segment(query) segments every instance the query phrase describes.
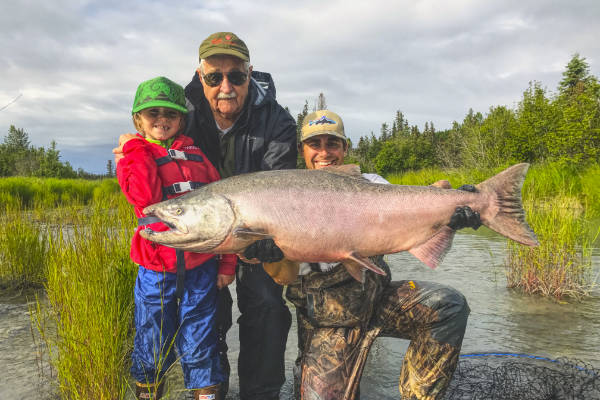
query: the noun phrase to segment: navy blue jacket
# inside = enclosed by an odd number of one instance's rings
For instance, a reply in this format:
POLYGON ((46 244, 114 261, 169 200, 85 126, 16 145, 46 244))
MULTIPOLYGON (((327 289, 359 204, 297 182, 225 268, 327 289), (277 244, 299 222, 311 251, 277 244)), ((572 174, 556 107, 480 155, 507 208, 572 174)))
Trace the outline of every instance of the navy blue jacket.
MULTIPOLYGON (((249 87, 249 91, 243 111, 230 133, 235 135, 235 174, 245 173, 264 170, 291 169, 295 168, 297 156, 296 125, 294 120, 291 116, 275 99, 275 88, 269 73, 253 72, 249 87)), ((185 135, 190 136, 215 166, 221 165, 221 155, 218 130, 207 100, 204 95, 201 81, 196 73, 185 89, 189 112, 187 116, 185 135)))

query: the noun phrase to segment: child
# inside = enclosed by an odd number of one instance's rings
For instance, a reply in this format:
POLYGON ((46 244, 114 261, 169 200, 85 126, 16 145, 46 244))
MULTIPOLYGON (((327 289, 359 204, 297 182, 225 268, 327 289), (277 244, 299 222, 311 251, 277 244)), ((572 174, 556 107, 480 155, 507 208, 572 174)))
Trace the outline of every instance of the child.
POLYGON ((132 111, 134 125, 139 133, 121 135, 118 141, 123 154, 117 165, 118 181, 128 201, 134 205, 139 224, 131 243, 131 259, 140 265, 135 287, 135 323, 136 329, 131 371, 137 382, 136 399, 159 399, 162 393, 162 376, 176 358, 171 348, 174 342, 180 356, 186 389, 195 389, 195 399, 219 399, 220 385, 226 378, 219 361, 216 332, 214 327, 217 289, 232 283, 235 271, 236 255, 219 256, 180 251, 145 240, 138 233, 148 225, 154 230, 167 230, 168 227, 155 219, 145 217, 142 211, 146 206, 180 195, 190 190, 220 179, 217 171, 198 147, 194 146, 192 139, 182 134, 186 109, 184 91, 181 86, 164 77, 158 77, 139 84, 132 111))

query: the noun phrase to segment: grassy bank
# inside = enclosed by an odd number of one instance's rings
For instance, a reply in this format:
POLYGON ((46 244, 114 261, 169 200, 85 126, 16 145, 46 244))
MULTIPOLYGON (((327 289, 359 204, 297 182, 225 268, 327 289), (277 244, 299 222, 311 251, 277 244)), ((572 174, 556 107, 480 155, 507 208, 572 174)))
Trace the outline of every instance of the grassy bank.
MULTIPOLYGON (((129 244, 136 222, 131 207, 119 192, 115 180, 60 182, 12 178, 0 181, 2 208, 5 212, 0 217, 0 260, 3 264, 0 280, 4 285, 16 287, 43 285, 47 292, 47 306, 38 305, 33 318, 43 350, 41 354, 48 359, 56 373, 59 393, 64 399, 121 399, 129 396, 128 367, 132 342, 133 288, 137 267, 129 260, 129 244)), ((589 289, 590 253, 593 234, 589 228, 588 219, 600 216, 600 194, 597 187, 600 170, 597 166, 581 172, 567 170, 551 166, 532 166, 523 189, 524 202, 529 222, 540 238, 541 246, 532 249, 509 243, 506 264, 508 286, 531 293, 557 297, 582 297, 589 289)), ((485 171, 454 171, 426 170, 387 178, 394 183, 426 185, 441 179, 448 179, 455 188, 466 183, 478 183, 501 170, 485 171)))
POLYGON ((105 208, 94 207, 85 213, 66 209, 61 210, 63 219, 71 223, 58 226, 54 234, 48 237, 46 284, 48 307, 39 305, 35 313, 34 322, 40 335, 43 352, 55 371, 58 379, 58 390, 63 399, 122 399, 129 390, 128 379, 129 354, 132 344, 133 288, 137 267, 129 260, 129 242, 136 223, 129 205, 121 204, 108 215, 105 208))
POLYGON ((3 211, 0 215, 0 266, 0 288, 7 288, 19 290, 29 287, 41 287, 46 279, 46 272, 48 245, 47 241, 48 233, 45 226, 34 221, 31 215, 24 214, 21 210, 11 206, 5 206, 3 211))
POLYGON ((48 360, 57 379, 57 389, 62 399, 122 399, 131 390, 128 381, 129 355, 132 345, 133 289, 137 268, 129 259, 129 244, 137 222, 130 206, 122 195, 115 179, 93 181, 73 179, 2 178, 0 182, 0 234, 0 288, 19 289, 32 286, 45 287, 48 302, 38 302, 37 308, 32 311, 32 321, 38 333, 40 356, 48 360))
POLYGON ((115 178, 93 181, 78 179, 51 179, 16 177, 10 178, 0 178, 0 243, 0 261, 4 267, 0 271, 0 288, 20 289, 32 286, 41 286, 46 280, 49 236, 69 224, 86 223, 86 219, 82 217, 96 210, 105 210, 106 215, 119 207, 128 207, 122 195, 115 178))
POLYGON ((45 209, 59 207, 88 205, 95 204, 103 204, 116 201, 120 195, 120 189, 116 179, 91 180, 19 177, 0 178, 0 210, 6 207, 26 209, 45 209))
POLYGON ((534 248, 519 245, 508 240, 507 273, 508 287, 520 289, 527 293, 563 298, 563 297, 580 298, 587 295, 590 291, 593 280, 591 264, 592 238, 588 230, 589 226, 580 208, 573 209, 573 197, 558 196, 541 207, 535 207, 534 202, 529 201, 526 207, 535 212, 530 212, 528 219, 538 236, 541 245, 534 248))
MULTIPOLYGON (((559 298, 566 297, 579 298, 588 294, 592 287, 593 278, 591 274, 591 249, 598 230, 589 222, 600 215, 600 189, 597 183, 600 179, 600 166, 596 165, 580 171, 555 164, 533 165, 529 171, 523 186, 522 194, 528 222, 538 236, 540 247, 530 248, 508 241, 508 253, 506 261, 507 286, 520 289, 529 294, 539 294, 559 298)), ((478 183, 505 169, 498 168, 493 170, 457 170, 445 171, 434 169, 428 169, 401 175, 393 175, 388 177, 391 183, 409 185, 427 185, 442 179, 448 179, 454 188, 469 183, 478 183)))

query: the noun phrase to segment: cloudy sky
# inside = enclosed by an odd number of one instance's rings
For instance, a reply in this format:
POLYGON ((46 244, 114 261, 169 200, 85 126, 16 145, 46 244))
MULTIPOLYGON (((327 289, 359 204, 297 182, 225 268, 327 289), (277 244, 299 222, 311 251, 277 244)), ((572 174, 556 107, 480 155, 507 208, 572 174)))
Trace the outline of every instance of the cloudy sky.
POLYGON ((572 1, 533 0, 391 1, 376 0, 353 2, 340 0, 268 1, 202 1, 52 0, 4 0, 0 17, 0 137, 5 136, 11 124, 27 131, 33 145, 46 147, 55 139, 64 161, 90 172, 103 173, 119 134, 132 131, 130 112, 136 87, 142 81, 162 74, 184 85, 189 82, 197 65, 198 44, 215 31, 235 31, 248 45, 255 70, 269 71, 274 76, 279 104, 287 106, 295 117, 307 99, 311 108, 320 92, 324 92, 328 106, 343 117, 348 135, 355 141, 363 135, 379 131, 382 122, 390 122, 400 109, 411 124, 421 127, 430 120, 438 130, 450 127, 453 121, 461 121, 470 108, 484 113, 493 105, 515 106, 530 81, 539 81, 550 91, 554 91, 571 56, 577 52, 588 60, 593 75, 600 76, 600 4, 599 0, 572 1))

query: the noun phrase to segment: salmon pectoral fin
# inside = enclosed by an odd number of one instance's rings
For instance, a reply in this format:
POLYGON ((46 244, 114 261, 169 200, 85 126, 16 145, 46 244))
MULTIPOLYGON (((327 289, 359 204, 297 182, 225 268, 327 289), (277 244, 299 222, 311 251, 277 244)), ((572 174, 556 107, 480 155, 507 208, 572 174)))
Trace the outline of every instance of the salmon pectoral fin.
POLYGON ((263 267, 265 271, 269 274, 276 283, 283 286, 288 284, 292 282, 297 278, 299 271, 299 263, 288 260, 284 258, 280 261, 272 263, 263 263, 263 267))
POLYGON ((430 239, 416 247, 410 249, 408 252, 427 265, 432 268, 436 268, 443 259, 451 247, 455 232, 454 230, 447 226, 445 226, 430 239))
POLYGON ((244 239, 254 239, 258 240, 265 239, 272 239, 273 237, 272 235, 261 232, 253 231, 249 229, 243 228, 237 228, 233 231, 233 235, 237 238, 244 239))
POLYGON ((369 258, 362 256, 355 252, 353 252, 348 255, 348 257, 342 261, 348 272, 358 281, 362 283, 364 279, 362 272, 362 269, 365 268, 370 270, 378 274, 382 275, 386 275, 386 272, 374 264, 369 258))

